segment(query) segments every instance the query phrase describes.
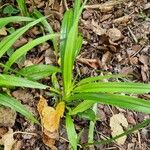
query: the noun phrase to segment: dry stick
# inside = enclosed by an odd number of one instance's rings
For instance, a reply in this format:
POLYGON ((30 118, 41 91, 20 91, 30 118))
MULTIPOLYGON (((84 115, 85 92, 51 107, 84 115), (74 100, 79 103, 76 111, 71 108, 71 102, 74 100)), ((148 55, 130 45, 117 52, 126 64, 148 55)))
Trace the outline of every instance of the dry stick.
POLYGON ((130 28, 131 27, 127 27, 132 37, 136 44, 137 42, 138 44, 138 41, 136 37, 130 28))
POLYGON ((138 136, 139 149, 142 149, 141 142, 141 138, 139 130, 137 134, 138 136))
POLYGON ((143 45, 141 49, 140 49, 136 52, 129 58, 131 58, 135 56, 141 51, 143 51, 141 50, 145 47, 143 45))
POLYGON ((65 0, 63 0, 63 3, 66 10, 69 10, 67 3, 67 1, 65 0))
POLYGON ((123 0, 112 0, 105 3, 101 4, 88 5, 84 5, 86 6, 83 8, 88 9, 101 9, 105 7, 117 5, 115 4, 119 4, 123 2, 123 0))

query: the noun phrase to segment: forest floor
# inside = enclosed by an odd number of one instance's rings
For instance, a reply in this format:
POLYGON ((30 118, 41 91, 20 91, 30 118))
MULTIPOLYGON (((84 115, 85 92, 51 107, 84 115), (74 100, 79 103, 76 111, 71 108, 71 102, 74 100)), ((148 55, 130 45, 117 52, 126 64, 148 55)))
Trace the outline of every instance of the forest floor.
MULTIPOLYGON (((87 4, 82 14, 79 26, 79 29, 84 38, 84 43, 81 52, 78 57, 74 69, 80 78, 91 76, 102 75, 107 72, 108 73, 116 74, 119 73, 129 75, 131 75, 131 81, 150 83, 150 4, 149 0, 127 0, 117 1, 95 0, 90 0, 87 4)), ((19 114, 16 117, 11 110, 6 109, 2 111, 6 114, 7 121, 0 122, 0 127, 0 137, 7 127, 11 127, 14 132, 18 131, 36 133, 40 136, 36 136, 25 134, 15 134, 15 139, 17 140, 14 150, 48 150, 49 148, 43 144, 41 135, 42 133, 40 126, 32 124, 19 114)), ((139 113, 105 105, 99 104, 97 114, 101 120, 96 122, 95 131, 95 140, 98 141, 111 137, 110 118, 115 114, 123 114, 127 120, 128 124, 128 127, 132 127, 147 118, 150 118, 150 115, 139 113)), ((150 125, 128 136, 125 142, 121 146, 115 142, 110 144, 91 146, 89 150, 150 150, 150 125)), ((35 0, 35 4, 34 6, 46 16, 49 15, 48 20, 55 32, 59 32, 64 11, 72 6, 72 0, 35 0)), ((53 48, 50 42, 45 42, 45 43, 34 48, 29 52, 26 57, 13 66, 17 68, 21 68, 33 64, 57 64, 56 60, 54 59, 53 48)), ((37 105, 40 95, 43 95, 48 100, 50 105, 53 105, 53 100, 44 90, 26 89, 17 88, 13 90, 11 94, 23 104, 39 118, 37 111, 37 105)), ((36 38, 42 31, 38 26, 31 29, 14 44, 12 48, 17 48, 28 42, 32 38, 36 38)), ((69 149, 66 133, 63 120, 62 119, 59 139, 56 143, 56 147, 60 150, 65 150, 69 149)), ((84 129, 81 138, 81 143, 87 142, 88 126, 88 122, 75 117, 75 122, 77 131, 84 129)), ((17 9, 15 0, 0 0, 0 17, 8 16, 2 12, 6 6, 10 5, 17 9)), ((32 0, 26 0, 29 12, 33 10, 32 0)), ((150 99, 150 94, 139 95, 141 98, 150 99)), ((46 78, 41 81, 43 83, 50 84, 50 78, 46 78)), ((13 28, 16 28, 21 25, 17 24, 13 24, 13 28)), ((5 37, 5 35, 0 35, 1 39, 5 37)), ((11 50, 4 60, 11 54, 11 50)), ((6 31, 11 30, 11 26, 6 31)))

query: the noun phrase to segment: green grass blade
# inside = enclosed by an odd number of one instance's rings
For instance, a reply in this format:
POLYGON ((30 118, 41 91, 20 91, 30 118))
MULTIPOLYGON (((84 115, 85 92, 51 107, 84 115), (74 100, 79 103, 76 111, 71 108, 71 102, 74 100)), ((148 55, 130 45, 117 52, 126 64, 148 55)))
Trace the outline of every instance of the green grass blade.
POLYGON ((119 78, 126 77, 126 75, 118 74, 116 75, 108 75, 100 76, 88 77, 83 79, 76 84, 77 86, 88 83, 93 82, 100 80, 108 79, 113 78, 119 78))
POLYGON ((9 23, 13 22, 17 22, 26 21, 24 22, 30 21, 34 21, 34 19, 29 17, 15 16, 11 16, 13 17, 9 17, 1 18, 0 21, 0 29, 5 26, 9 23))
POLYGON ((98 93, 82 93, 80 94, 76 94, 71 96, 66 100, 90 100, 96 103, 98 102, 104 104, 113 105, 111 106, 116 106, 126 109, 134 110, 140 112, 142 112, 150 114, 150 101, 147 101, 143 99, 127 96, 120 95, 114 94, 98 93))
POLYGON ((13 98, 5 94, 1 94, 0 92, 0 105, 6 106, 11 108, 15 110, 24 116, 33 123, 39 123, 35 118, 32 113, 23 106, 20 102, 13 98))
POLYGON ((81 0, 75 0, 74 5, 74 19, 75 21, 77 14, 78 16, 78 12, 80 11, 81 4, 81 0))
MULTIPOLYGON (((47 30, 50 34, 54 34, 54 32, 52 28, 46 19, 46 18, 41 22, 43 25, 47 30)), ((55 39, 52 39, 53 44, 56 55, 58 55, 58 43, 57 38, 53 38, 55 39)), ((41 12, 35 9, 33 13, 33 14, 37 19, 43 17, 44 17, 41 12)))
POLYGON ((70 144, 72 148, 70 149, 75 150, 77 150, 77 141, 78 137, 77 139, 77 134, 75 130, 74 124, 72 119, 71 116, 67 115, 66 118, 66 125, 67 133, 70 144))
POLYGON ((27 79, 19 77, 18 77, 11 75, 7 75, 1 74, 0 77, 0 86, 3 87, 11 87, 9 86, 14 87, 12 86, 21 87, 33 88, 40 89, 44 89, 48 88, 48 86, 41 84, 37 82, 31 81, 27 79))
POLYGON ((140 129, 149 125, 150 123, 150 119, 146 119, 146 120, 141 123, 140 123, 136 125, 132 128, 128 129, 128 130, 121 134, 116 136, 117 137, 110 138, 106 140, 98 141, 96 141, 92 143, 87 143, 82 146, 84 147, 88 147, 90 145, 101 145, 108 144, 114 142, 115 142, 115 140, 125 135, 127 135, 132 133, 140 129))
POLYGON ((25 0, 16 0, 17 2, 22 15, 25 16, 29 16, 29 15, 26 5, 25 0))
MULTIPOLYGON (((26 44, 20 48, 18 49, 14 52, 6 63, 6 66, 10 67, 13 63, 17 61, 19 58, 25 54, 34 47, 48 40, 52 39, 57 36, 59 35, 57 34, 53 34, 49 35, 46 35, 38 38, 26 44)), ((5 67, 4 72, 6 72, 9 70, 6 68, 5 67)))
POLYGON ((133 93, 137 94, 148 93, 150 92, 150 84, 137 83, 127 82, 99 82, 95 83, 91 83, 82 85, 75 88, 74 91, 75 93, 90 92, 96 92, 113 93, 133 93))
POLYGON ((73 59, 74 62, 79 53, 82 46, 83 41, 83 37, 79 35, 77 38, 76 43, 74 50, 74 51, 73 54, 74 52, 73 59))
POLYGON ((60 72, 60 69, 56 67, 48 65, 38 64, 40 65, 32 65, 24 68, 19 71, 18 73, 29 79, 34 80, 38 80, 53 74, 54 73, 60 72))
POLYGON ((65 47, 68 35, 69 32, 72 26, 73 22, 73 10, 71 9, 67 11, 66 11, 63 18, 61 29, 61 33, 60 40, 61 40, 60 45, 60 50, 61 64, 62 71, 63 71, 64 61, 65 47))
MULTIPOLYGON (((92 143, 94 140, 94 133, 95 125, 96 121, 90 121, 89 129, 88 136, 88 143, 92 143)), ((96 116, 97 113, 97 103, 95 103, 93 107, 93 110, 96 116)))
POLYGON ((82 102, 72 110, 69 111, 69 115, 75 115, 79 113, 83 112, 92 107, 95 102, 88 100, 86 100, 82 102))
POLYGON ((74 61, 76 56, 75 57, 76 53, 75 48, 76 47, 76 43, 78 39, 78 24, 80 16, 82 12, 83 8, 85 4, 85 2, 80 9, 80 10, 77 15, 73 23, 73 25, 70 30, 68 34, 65 46, 64 52, 63 67, 62 66, 63 70, 63 74, 64 88, 64 93, 66 97, 69 93, 70 94, 72 87, 72 80, 73 76, 72 73, 74 61))
POLYGON ((10 35, 3 39, 0 43, 0 58, 4 55, 7 50, 13 45, 18 38, 22 35, 30 28, 43 20, 45 18, 42 18, 38 19, 34 21, 19 29, 10 35))

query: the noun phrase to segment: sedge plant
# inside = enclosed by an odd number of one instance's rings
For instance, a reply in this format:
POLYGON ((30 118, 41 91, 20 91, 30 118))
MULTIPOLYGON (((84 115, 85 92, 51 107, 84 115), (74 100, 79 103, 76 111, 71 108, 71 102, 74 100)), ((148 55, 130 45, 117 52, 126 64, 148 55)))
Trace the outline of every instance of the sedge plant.
MULTIPOLYGON (((78 23, 83 9, 85 4, 86 4, 86 0, 81 6, 81 0, 75 0, 74 7, 66 11, 63 18, 61 27, 60 38, 60 45, 59 49, 60 55, 60 68, 52 66, 39 65, 35 65, 24 68, 19 71, 18 74, 33 82, 37 84, 37 82, 35 81, 52 74, 52 81, 53 85, 49 88, 51 94, 55 97, 56 101, 56 105, 60 102, 64 102, 66 109, 65 113, 66 127, 69 142, 72 150, 76 150, 79 143, 79 137, 76 131, 75 126, 73 121, 73 117, 84 112, 88 111, 94 104, 93 111, 97 110, 95 108, 97 103, 106 104, 122 108, 136 111, 150 114, 150 102, 146 100, 131 96, 128 95, 133 94, 141 94, 150 92, 150 85, 148 84, 128 82, 103 82, 103 79, 118 78, 122 75, 110 75, 91 77, 85 78, 77 82, 77 78, 74 74, 74 64, 82 46, 83 38, 81 34, 78 30, 78 23), (56 74, 58 71, 62 78, 62 84, 60 87, 56 74), (124 93, 124 95, 121 94, 124 93)), ((10 67, 22 56, 35 46, 45 41, 49 40, 53 40, 57 35, 53 33, 36 39, 18 49, 12 54, 8 60, 5 65, 4 73, 8 73, 10 67)), ((11 34, 9 38, 6 38, 7 42, 2 41, 0 44, 1 51, 0 52, 0 57, 5 53, 14 42, 19 37, 26 31, 27 31, 27 27, 30 28, 32 24, 40 22, 43 18, 40 18, 28 24, 20 30, 15 32, 13 36, 11 34), (9 42, 9 45, 5 44, 9 42)), ((150 120, 147 120, 142 123, 120 135, 112 139, 106 141, 96 142, 92 143, 94 138, 89 136, 90 138, 89 143, 83 146, 87 146, 93 144, 104 144, 122 136, 125 134, 128 134, 150 123, 150 120)), ((89 133, 92 136, 94 131, 94 124, 91 123, 91 127, 89 133)), ((42 15, 36 12, 37 17, 42 15)), ((45 26, 49 25, 44 20, 45 26)), ((92 119, 93 123, 95 122, 95 119, 92 119)), ((43 89, 47 87, 48 86, 44 86, 43 89)), ((48 27, 50 32, 51 29, 48 27)), ((35 86, 31 88, 36 88, 35 86)))
MULTIPOLYGON (((27 88, 45 89, 49 87, 38 82, 36 81, 32 81, 35 80, 40 79, 42 74, 42 78, 46 76, 48 76, 52 74, 52 73, 59 72, 59 69, 56 67, 45 65, 33 65, 32 68, 28 68, 27 74, 26 75, 32 74, 29 79, 25 77, 27 76, 21 77, 22 76, 21 72, 23 72, 23 68, 20 73, 9 67, 12 63, 16 61, 22 56, 26 54, 29 50, 38 45, 48 40, 52 39, 59 35, 53 34, 47 34, 29 42, 21 47, 13 53, 9 59, 8 63, 5 65, 2 63, 0 63, 1 67, 4 67, 3 71, 0 75, 0 85, 1 89, 0 96, 0 105, 6 106, 16 110, 18 112, 25 116, 26 118, 34 123, 38 123, 37 119, 35 119, 34 115, 30 112, 18 101, 9 94, 9 89, 16 87, 27 88), (35 71, 34 75, 30 72, 35 71), (8 90, 3 90, 3 89, 7 89, 8 90), (7 72, 10 71, 12 72, 7 72)), ((7 36, 0 41, 0 58, 2 58, 5 54, 12 46, 16 41, 18 39, 28 30, 32 27, 40 22, 46 18, 42 18, 36 19, 29 17, 15 16, 10 17, 0 18, 0 29, 12 22, 18 22, 22 21, 29 22, 29 23, 13 32, 12 34, 7 36)))

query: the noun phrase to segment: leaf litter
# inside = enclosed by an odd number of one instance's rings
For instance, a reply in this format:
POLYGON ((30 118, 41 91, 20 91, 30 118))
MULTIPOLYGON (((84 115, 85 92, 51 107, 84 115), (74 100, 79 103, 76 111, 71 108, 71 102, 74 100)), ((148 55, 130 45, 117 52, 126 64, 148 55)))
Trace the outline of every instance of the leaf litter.
MULTIPOLYGON (((146 61, 145 56, 149 58, 149 33, 150 33, 148 20, 149 12, 149 1, 121 1, 121 3, 116 3, 116 1, 101 1, 95 0, 93 1, 89 1, 86 7, 92 5, 92 8, 86 8, 84 12, 82 17, 83 21, 87 23, 86 28, 84 24, 79 27, 83 33, 84 37, 84 46, 82 49, 81 58, 85 59, 86 63, 79 63, 78 71, 81 73, 80 76, 92 76, 101 74, 97 71, 107 72, 130 74, 133 76, 132 80, 140 81, 149 82, 149 63, 145 62, 146 61), (114 28, 120 31, 123 37, 113 42, 112 37, 108 33, 109 30, 114 28), (138 42, 136 44, 131 33, 132 32, 136 38, 138 42), (142 17, 140 16, 141 12, 145 14, 142 17), (92 20, 95 23, 92 26, 92 20), (79 70, 84 70, 84 74, 82 71, 79 70), (131 30, 129 33, 129 27, 131 30)), ((50 3, 54 1, 37 0, 39 1, 35 1, 35 7, 41 11, 48 15, 52 13, 51 9, 56 10, 54 14, 49 17, 49 22, 53 24, 55 30, 59 32, 60 22, 59 15, 55 14, 63 13, 65 9, 61 3, 56 0, 53 4, 50 3), (51 5, 49 8, 49 4, 51 5)), ((101 145, 101 149, 109 148, 120 149, 126 149, 131 150, 135 149, 140 150, 138 146, 139 144, 137 136, 133 136, 127 139, 125 143, 121 148, 113 144, 102 146, 101 145)), ((109 111, 106 106, 101 108, 105 115, 105 122, 98 124, 99 132, 108 136, 108 138, 111 134, 110 130, 107 126, 108 121, 111 116, 109 111)), ((41 55, 44 59, 36 62, 41 63, 49 62, 47 63, 50 64, 49 55, 44 56, 42 53, 38 52, 38 48, 28 54, 28 57, 33 57, 38 61, 41 55), (45 57, 49 60, 44 61, 45 57)), ((128 122, 133 125, 141 121, 146 117, 148 118, 150 116, 145 116, 144 114, 140 115, 135 112, 129 112, 133 114, 128 116, 127 117, 128 122)), ((29 124, 20 117, 17 117, 17 123, 20 123, 22 128, 28 128, 26 124, 29 124)), ((32 141, 24 142, 22 147, 25 149, 32 149, 32 141)), ((144 150, 149 146, 144 146, 148 143, 148 139, 141 138, 143 148, 144 150)), ((30 13, 33 9, 31 0, 27 0, 30 13)), ((30 33, 29 38, 35 38, 36 35, 33 30, 30 33)), ((55 141, 46 137, 45 140, 53 143, 49 145, 54 145, 55 141)), ((54 131, 53 136, 50 132, 50 136, 56 137, 60 137, 54 131)), ((147 97, 148 100, 150 95, 140 95, 140 97, 147 97)), ((86 124, 84 122, 80 128, 86 128, 86 124)), ((71 1, 67 1, 68 8, 71 6, 71 1)), ((41 145, 35 144, 35 148, 42 146, 41 145)), ((81 120, 76 120, 77 124, 79 124, 81 120)), ((57 149, 63 149, 60 145, 57 149)), ((118 110, 117 113, 121 113, 121 110, 118 110)), ((47 149, 42 145, 43 150, 47 149)), ((102 138, 96 138, 96 140, 100 140, 102 138)), ((38 95, 35 91, 35 94, 38 98, 38 95)), ((127 110, 124 110, 125 115, 127 110)), ((15 125, 15 128, 20 128, 15 125)), ((4 16, 1 13, 0 16, 4 16)), ((49 48, 45 51, 49 51, 49 48)), ((27 93, 31 93, 28 90, 27 93)), ((146 131, 149 130, 147 127, 146 131)), ((32 101, 32 106, 34 103, 32 101)), ((13 26, 17 26, 16 24, 13 26)))

